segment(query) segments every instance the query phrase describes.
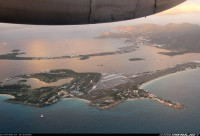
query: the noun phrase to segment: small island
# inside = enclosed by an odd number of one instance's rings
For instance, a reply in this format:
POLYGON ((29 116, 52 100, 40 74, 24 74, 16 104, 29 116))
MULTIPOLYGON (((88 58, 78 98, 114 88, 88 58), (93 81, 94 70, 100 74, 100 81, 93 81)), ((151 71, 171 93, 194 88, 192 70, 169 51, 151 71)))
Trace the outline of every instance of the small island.
POLYGON ((146 59, 140 58, 132 58, 128 60, 131 61, 141 61, 146 59))
MULTIPOLYGON (((105 109, 110 108, 120 103, 128 100, 132 100, 149 99, 157 101, 165 105, 178 109, 184 109, 185 106, 177 102, 173 102, 169 100, 166 100, 149 92, 148 90, 142 89, 140 87, 142 84, 163 76, 175 73, 181 71, 200 68, 200 63, 194 62, 190 62, 181 64, 161 70, 145 72, 127 76, 119 76, 119 78, 125 77, 127 80, 122 82, 122 78, 119 82, 112 86, 106 86, 105 84, 110 81, 105 80, 100 73, 78 73, 71 70, 63 69, 52 70, 44 72, 31 74, 21 75, 12 77, 5 80, 8 81, 19 79, 19 81, 14 84, 5 85, 0 85, 0 94, 6 94, 14 96, 14 97, 5 101, 18 104, 23 104, 32 106, 36 106, 40 107, 56 103, 66 98, 71 99, 80 99, 89 101, 91 106, 97 106, 101 110, 105 109), (26 81, 30 78, 34 78, 46 83, 56 82, 62 79, 72 78, 71 82, 56 86, 43 87, 32 89, 31 86, 26 84, 26 81)), ((107 75, 112 78, 113 75, 107 75)))
POLYGON ((13 52, 5 54, 1 55, 0 54, 0 59, 9 60, 31 60, 34 58, 32 57, 18 57, 19 55, 26 54, 25 52, 20 52, 20 50, 16 49, 12 50, 12 51, 13 52))

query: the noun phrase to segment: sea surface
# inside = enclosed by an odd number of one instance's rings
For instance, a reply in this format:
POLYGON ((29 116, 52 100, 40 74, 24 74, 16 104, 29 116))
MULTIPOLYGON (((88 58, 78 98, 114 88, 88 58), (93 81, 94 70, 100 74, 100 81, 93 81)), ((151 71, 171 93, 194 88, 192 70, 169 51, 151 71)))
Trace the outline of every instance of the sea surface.
POLYGON ((55 82, 50 83, 46 83, 43 81, 38 80, 40 79, 32 78, 27 79, 21 78, 17 78, 19 79, 13 79, 9 81, 6 81, 0 85, 8 85, 17 84, 15 83, 22 81, 20 80, 24 80, 27 81, 22 83, 25 84, 32 87, 31 88, 31 89, 35 89, 43 87, 49 87, 56 86, 60 86, 64 84, 69 83, 74 79, 72 78, 61 79, 55 82))
POLYGON ((111 109, 101 111, 94 107, 89 106, 87 102, 75 100, 62 100, 61 102, 45 107, 41 108, 22 105, 7 103, 3 101, 9 97, 1 96, 0 99, 0 133, 200 133, 199 117, 200 113, 200 89, 199 91, 200 86, 199 82, 200 76, 200 70, 192 70, 190 71, 182 72, 167 76, 146 84, 143 88, 147 89, 152 93, 165 99, 169 99, 184 104, 187 108, 183 110, 174 109, 152 100, 135 100, 122 103, 111 109), (39 118, 42 113, 45 118, 39 118))
MULTIPOLYGON (((41 108, 3 102, 9 97, 0 96, 0 133, 200 133, 200 109, 200 91, 200 70, 193 70, 191 71, 183 72, 164 77, 149 83, 143 87, 147 89, 152 93, 165 99, 169 99, 183 104, 188 107, 181 111, 166 106, 152 100, 148 100, 128 101, 120 104, 111 109, 100 111, 95 107, 89 106, 87 102, 74 100, 64 100, 55 104, 41 108), (42 113, 45 118, 39 118, 42 113)), ((20 56, 33 57, 42 57, 72 55, 116 51, 119 47, 132 46, 132 43, 125 43, 120 39, 116 40, 112 39, 96 39, 103 32, 112 32, 115 27, 122 26, 130 26, 139 24, 150 23, 164 25, 171 23, 187 23, 200 24, 199 11, 189 10, 182 13, 177 6, 177 12, 170 12, 174 14, 165 13, 154 15, 143 18, 133 20, 118 22, 92 25, 70 26, 42 26, 26 25, 6 24, 0 23, 0 54, 6 54, 11 52, 15 49, 19 49, 26 54, 20 56)), ((0 60, 0 82, 4 82, 7 78, 23 74, 36 73, 53 69, 70 69, 79 72, 96 72, 112 74, 114 73, 133 74, 141 72, 154 71, 162 69, 186 62, 190 62, 195 60, 199 60, 200 54, 190 53, 172 57, 159 54, 159 52, 165 52, 165 50, 147 46, 144 45, 134 52, 128 54, 93 57, 87 60, 72 59, 54 60, 45 60, 37 61, 29 60, 25 61, 7 60, 0 60), (134 62, 128 60, 131 58, 142 58, 146 60, 134 62), (104 65, 100 68, 98 65, 104 65)), ((191 6, 190 2, 195 1, 195 5, 199 5, 199 0, 188 0, 185 4, 185 8, 191 6)), ((188 9, 194 9, 193 7, 188 9)))

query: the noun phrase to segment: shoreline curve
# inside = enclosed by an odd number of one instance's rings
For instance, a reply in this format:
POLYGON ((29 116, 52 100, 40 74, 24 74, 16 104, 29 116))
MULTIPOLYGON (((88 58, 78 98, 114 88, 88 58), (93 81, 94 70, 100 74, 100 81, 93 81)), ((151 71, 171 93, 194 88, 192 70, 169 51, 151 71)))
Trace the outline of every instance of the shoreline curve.
POLYGON ((0 94, 0 98, 2 96, 8 97, 12 99, 16 98, 15 97, 15 96, 7 94, 0 94))
POLYGON ((187 70, 179 71, 175 73, 168 74, 157 78, 144 83, 138 86, 140 87, 137 88, 141 89, 145 89, 143 87, 147 86, 147 85, 159 80, 164 78, 172 76, 176 74, 184 72, 188 72, 198 70, 200 70, 200 68, 195 68, 197 69, 191 69, 187 70))

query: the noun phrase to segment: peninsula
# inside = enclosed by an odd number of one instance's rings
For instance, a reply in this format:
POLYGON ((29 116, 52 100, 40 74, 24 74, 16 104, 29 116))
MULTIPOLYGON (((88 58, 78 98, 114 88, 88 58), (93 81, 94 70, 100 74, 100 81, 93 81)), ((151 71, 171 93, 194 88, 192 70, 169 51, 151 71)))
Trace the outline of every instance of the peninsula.
POLYGON ((160 52, 159 54, 171 56, 182 55, 188 53, 200 53, 199 42, 200 44, 200 37, 199 39, 200 31, 200 25, 196 24, 185 23, 181 24, 175 24, 171 23, 164 26, 157 25, 153 24, 141 24, 133 26, 120 26, 113 29, 116 31, 105 32, 101 33, 97 38, 106 39, 120 39, 127 43, 131 43, 131 44, 139 47, 142 45, 149 46, 153 46, 159 48, 168 50, 168 52, 160 52))
POLYGON ((116 50, 117 51, 103 52, 91 54, 81 54, 71 55, 52 57, 53 56, 45 57, 22 57, 19 55, 26 54, 25 52, 20 52, 20 50, 16 49, 14 50, 10 53, 0 55, 0 61, 1 59, 6 60, 45 60, 64 59, 77 58, 81 60, 86 60, 90 58, 90 57, 103 56, 112 55, 116 55, 130 53, 136 50, 136 47, 134 46, 124 46, 126 47, 121 47, 116 50))
POLYGON ((159 102, 170 107, 181 109, 185 108, 185 106, 177 102, 173 102, 169 100, 165 100, 156 95, 151 93, 147 90, 139 88, 142 84, 152 80, 166 75, 175 73, 181 71, 192 69, 200 68, 200 63, 194 62, 190 62, 181 64, 161 70, 139 73, 132 75, 126 76, 118 76, 119 81, 114 81, 116 75, 109 75, 105 77, 98 73, 78 73, 70 70, 64 69, 52 70, 44 72, 31 74, 21 75, 6 79, 4 85, 0 85, 0 94, 6 94, 14 96, 14 97, 5 101, 18 104, 22 104, 41 107, 44 106, 59 102, 61 100, 66 98, 77 99, 81 99, 89 101, 91 106, 97 106, 101 110, 105 109, 110 108, 120 103, 131 99, 135 100, 144 99, 151 99, 159 102), (30 78, 34 78, 44 82, 49 83, 56 82, 62 79, 70 78, 74 79, 69 83, 57 86, 45 87, 31 89, 31 86, 26 84, 26 81, 30 78), (14 80, 18 80, 16 79, 20 80, 14 84, 6 84, 7 81, 14 80), (112 79, 114 83, 111 87, 109 83, 112 79), (122 78, 126 79, 122 83, 122 78))

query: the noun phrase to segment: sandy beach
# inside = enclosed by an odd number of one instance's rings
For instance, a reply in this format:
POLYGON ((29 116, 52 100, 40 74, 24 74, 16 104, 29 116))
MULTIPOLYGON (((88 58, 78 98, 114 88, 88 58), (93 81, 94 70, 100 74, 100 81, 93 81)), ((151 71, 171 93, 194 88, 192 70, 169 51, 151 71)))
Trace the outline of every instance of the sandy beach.
POLYGON ((63 98, 63 100, 74 100, 83 101, 89 103, 90 103, 90 101, 85 99, 75 98, 63 98))
POLYGON ((9 97, 12 99, 16 98, 15 97, 11 95, 7 94, 0 94, 0 96, 4 96, 9 97))
POLYGON ((143 87, 151 83, 166 77, 168 77, 178 73, 186 72, 200 69, 200 68, 195 68, 197 69, 192 69, 181 71, 177 71, 179 72, 169 74, 155 79, 149 81, 144 83, 139 86, 139 89, 143 89, 143 87))

